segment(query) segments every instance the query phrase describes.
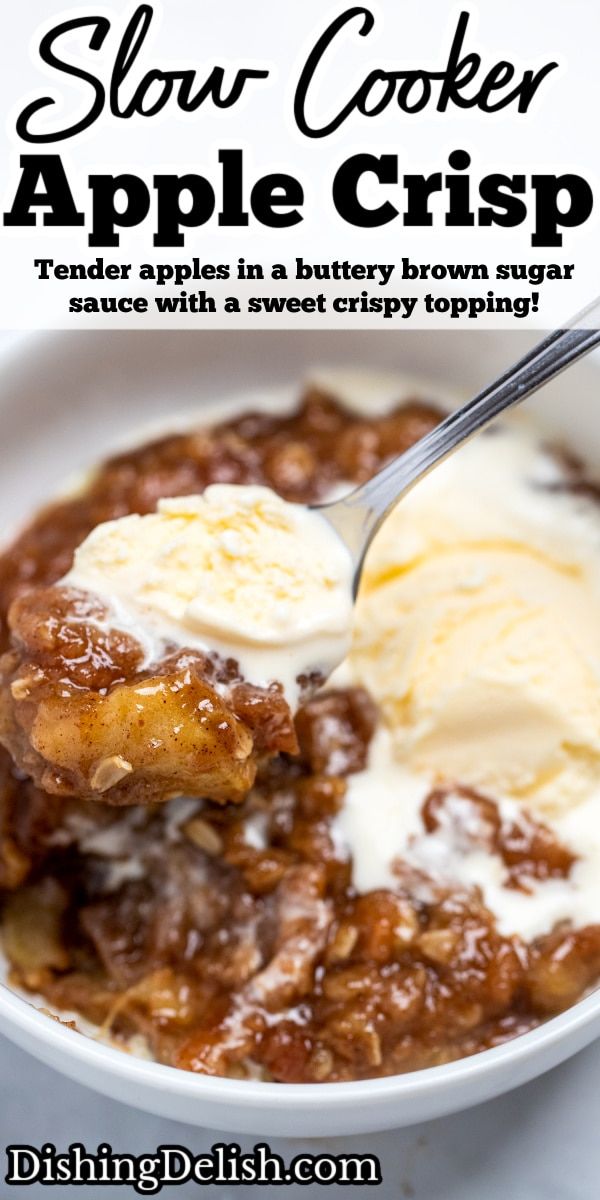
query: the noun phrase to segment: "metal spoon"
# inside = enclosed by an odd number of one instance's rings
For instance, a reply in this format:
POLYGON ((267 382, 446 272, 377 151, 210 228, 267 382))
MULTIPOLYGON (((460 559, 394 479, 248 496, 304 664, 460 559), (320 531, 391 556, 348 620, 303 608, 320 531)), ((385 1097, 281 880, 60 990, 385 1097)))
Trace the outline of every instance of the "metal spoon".
POLYGON ((314 507, 329 522, 351 551, 355 565, 354 590, 356 594, 366 553, 375 534, 389 513, 409 490, 439 463, 504 411, 518 404, 600 343, 600 329, 593 327, 600 319, 600 297, 572 320, 566 328, 554 331, 467 404, 450 414, 437 426, 400 456, 390 462, 368 481, 340 500, 314 507))

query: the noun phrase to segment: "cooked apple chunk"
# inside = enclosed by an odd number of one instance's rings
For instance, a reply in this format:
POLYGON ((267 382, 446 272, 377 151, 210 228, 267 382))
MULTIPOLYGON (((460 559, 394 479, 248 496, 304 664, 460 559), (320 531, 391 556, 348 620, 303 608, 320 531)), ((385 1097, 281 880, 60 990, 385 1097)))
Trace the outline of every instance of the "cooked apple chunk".
POLYGON ((130 635, 108 626, 102 602, 90 594, 58 586, 31 590, 14 601, 9 614, 10 647, 0 660, 0 739, 18 767, 46 792, 121 805, 162 802, 177 795, 199 795, 218 802, 240 802, 252 786, 260 758, 281 751, 298 752, 291 712, 278 686, 262 690, 241 680, 236 663, 175 647, 159 663, 145 664, 142 647, 130 635))

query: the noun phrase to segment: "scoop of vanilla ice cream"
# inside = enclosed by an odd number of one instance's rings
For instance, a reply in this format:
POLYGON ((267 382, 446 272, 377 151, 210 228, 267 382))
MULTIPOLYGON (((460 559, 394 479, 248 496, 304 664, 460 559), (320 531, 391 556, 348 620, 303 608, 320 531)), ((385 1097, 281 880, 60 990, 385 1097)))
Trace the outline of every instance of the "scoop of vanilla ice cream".
POLYGON ((385 522, 368 557, 359 599, 351 661, 352 671, 379 700, 397 760, 414 771, 480 788, 496 798, 514 798, 547 813, 562 811, 586 797, 600 781, 600 516, 592 503, 546 485, 558 482, 558 464, 540 450, 535 437, 517 425, 471 443, 416 488, 385 522))
POLYGON ((111 624, 126 629, 145 646, 148 659, 159 657, 161 642, 196 647, 238 660, 244 679, 263 686, 273 681, 280 682, 291 701, 297 694, 297 676, 316 670, 328 675, 348 650, 352 615, 352 562, 349 552, 327 521, 312 509, 286 502, 265 486, 210 485, 203 494, 160 500, 155 514, 126 516, 97 526, 76 551, 73 567, 61 583, 99 595, 107 607, 111 624))

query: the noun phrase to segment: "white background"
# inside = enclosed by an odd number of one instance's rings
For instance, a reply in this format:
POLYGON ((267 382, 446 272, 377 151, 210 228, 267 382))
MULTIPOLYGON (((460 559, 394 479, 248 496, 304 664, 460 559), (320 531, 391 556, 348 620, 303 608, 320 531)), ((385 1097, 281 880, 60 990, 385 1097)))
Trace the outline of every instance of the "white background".
MULTIPOLYGON (((297 1152, 376 1153, 381 1159, 384 1185, 357 1193, 378 1200, 598 1200, 600 1159, 598 1080, 600 1075, 600 1042, 567 1063, 517 1091, 461 1114, 397 1132, 344 1139, 288 1141, 268 1138, 272 1149, 289 1161, 297 1152)), ((116 1152, 153 1153, 158 1145, 180 1143, 199 1155, 217 1141, 238 1141, 245 1151, 262 1139, 202 1131, 134 1111, 67 1082, 0 1038, 0 1148, 7 1144, 29 1142, 38 1146, 49 1140, 63 1148, 80 1140, 90 1149, 107 1140, 116 1152)), ((349 1200, 356 1190, 342 1187, 206 1188, 187 1185, 166 1188, 159 1195, 167 1200, 199 1200, 204 1195, 225 1200, 267 1200, 271 1195, 292 1200, 318 1197, 322 1200, 349 1200)), ((2 1196, 76 1198, 80 1190, 33 1185, 27 1188, 6 1188, 2 1196)), ((124 1200, 135 1195, 132 1188, 90 1187, 82 1189, 84 1195, 103 1200, 124 1200)))
MULTIPOLYGON (((398 153, 403 172, 427 173, 446 168, 449 150, 463 147, 472 153, 474 182, 492 170, 521 173, 576 171, 597 187, 596 114, 600 107, 600 76, 597 69, 600 11, 596 0, 463 0, 375 0, 376 29, 366 39, 349 32, 328 62, 319 104, 321 113, 351 91, 372 67, 413 64, 440 68, 445 63, 461 7, 472 13, 464 50, 478 49, 488 67, 506 56, 524 69, 558 59, 560 66, 542 85, 529 113, 519 116, 510 108, 496 114, 454 109, 405 117, 394 104, 375 120, 354 115, 336 135, 317 141, 301 137, 292 120, 292 92, 308 51, 334 14, 350 6, 343 0, 289 0, 163 0, 163 15, 156 17, 135 73, 157 66, 257 63, 271 66, 271 79, 250 86, 247 101, 224 113, 205 108, 190 116, 172 109, 150 119, 119 120, 107 115, 77 139, 40 148, 62 152, 79 208, 89 206, 88 173, 197 171, 218 182, 218 148, 244 148, 249 178, 279 168, 298 176, 305 188, 304 222, 290 231, 272 231, 253 225, 247 230, 219 229, 215 220, 189 235, 185 251, 154 252, 162 260, 199 256, 205 261, 252 260, 291 261, 298 255, 317 262, 332 258, 394 262, 405 256, 426 262, 574 262, 577 266, 574 284, 550 284, 543 292, 537 326, 556 324, 596 295, 600 198, 594 215, 581 229, 567 232, 562 250, 531 249, 531 222, 513 229, 409 229, 398 220, 362 235, 334 212, 330 187, 336 167, 355 151, 398 153)), ((62 99, 60 114, 65 123, 89 105, 89 90, 50 71, 38 59, 39 30, 57 22, 59 14, 106 13, 113 23, 104 48, 95 55, 75 40, 69 52, 108 81, 115 51, 133 4, 110 0, 102 4, 62 5, 54 0, 29 0, 9 7, 0 52, 0 105, 8 116, 0 179, 4 210, 11 204, 18 177, 18 150, 36 150, 17 141, 13 123, 26 98, 54 93, 62 99)), ((65 325, 68 296, 93 292, 91 284, 37 283, 31 263, 35 256, 86 262, 97 255, 87 247, 87 231, 4 230, 0 237, 4 285, 0 299, 0 327, 65 325)), ((152 259, 152 221, 138 231, 126 231, 119 254, 126 261, 152 259)), ((325 325, 326 317, 287 317, 287 325, 325 325)), ((230 319, 232 323, 268 322, 266 316, 230 319)), ((376 316, 347 320, 372 327, 376 316)), ((415 288, 399 283, 391 290, 400 295, 415 288)), ((473 288, 484 295, 492 282, 473 288)), ((191 327, 208 318, 190 317, 191 327)), ((512 322, 495 316, 488 323, 512 322)), ((401 204, 402 192, 389 189, 401 204)), ((159 317, 138 318, 146 325, 159 317)), ((78 327, 87 318, 71 317, 78 327)), ((224 324, 220 312, 213 323, 224 324)))

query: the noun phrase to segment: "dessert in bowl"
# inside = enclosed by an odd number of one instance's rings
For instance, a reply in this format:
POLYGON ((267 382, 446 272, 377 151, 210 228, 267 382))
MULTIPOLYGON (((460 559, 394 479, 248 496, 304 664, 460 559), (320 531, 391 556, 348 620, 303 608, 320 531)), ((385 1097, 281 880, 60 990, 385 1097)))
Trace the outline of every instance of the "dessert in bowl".
MULTIPOLYGON (((517 1034, 547 1036, 546 1021, 584 996, 600 974, 596 764, 599 685, 594 664, 599 510, 585 470, 546 444, 536 427, 517 419, 472 443, 413 492, 387 521, 370 552, 356 611, 353 645, 341 669, 315 693, 298 689, 298 712, 278 678, 249 679, 235 662, 178 638, 165 657, 130 653, 136 629, 114 613, 106 626, 106 593, 81 560, 105 521, 131 521, 131 515, 188 511, 211 486, 270 487, 288 503, 316 502, 363 479, 425 432, 441 415, 434 393, 412 396, 378 416, 348 406, 344 392, 312 388, 283 415, 248 411, 140 445, 100 466, 78 492, 47 507, 4 552, 1 579, 8 624, 2 670, 4 941, 12 985, 51 1011, 99 1031, 112 1048, 92 1044, 95 1053, 129 1049, 123 1071, 174 1068, 186 1095, 226 1096, 229 1084, 243 1106, 275 1105, 272 1093, 323 1092, 313 1111, 340 1101, 336 1128, 348 1121, 346 1096, 363 1085, 416 1097, 452 1077, 448 1064, 467 1073, 483 1050, 497 1057, 517 1034), (247 775, 207 774, 196 790, 170 775, 158 794, 149 765, 166 741, 164 726, 138 693, 182 695, 191 685, 190 730, 211 703, 223 762, 243 763, 247 775), (142 712, 149 753, 132 755, 129 698, 142 712), (118 719, 103 714, 117 695, 118 719), (133 1063, 131 1048, 156 1061, 133 1063), (99 769, 108 758, 121 774, 99 769)), ((382 1117, 354 1117, 348 1123, 367 1126, 382 1117)))

